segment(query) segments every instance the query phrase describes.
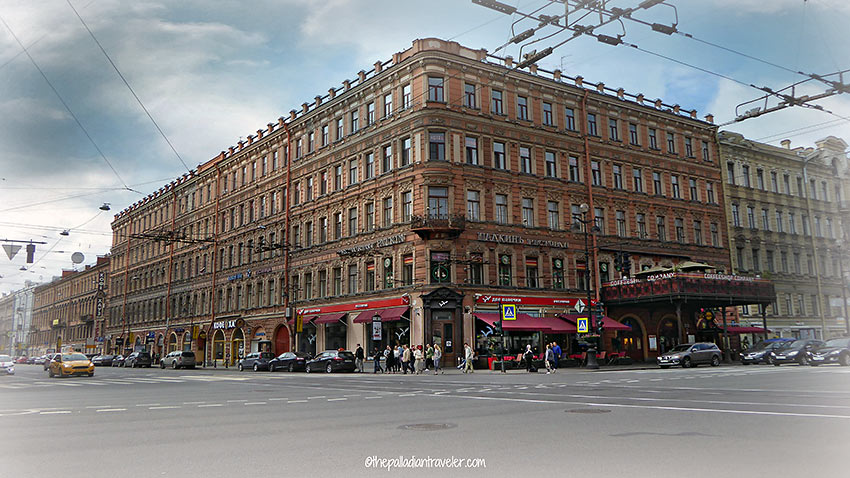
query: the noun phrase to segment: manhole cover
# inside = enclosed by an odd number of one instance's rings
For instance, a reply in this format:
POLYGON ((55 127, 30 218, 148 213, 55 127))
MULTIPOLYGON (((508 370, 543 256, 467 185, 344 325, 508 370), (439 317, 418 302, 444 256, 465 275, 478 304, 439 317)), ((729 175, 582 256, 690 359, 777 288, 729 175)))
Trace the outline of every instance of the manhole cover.
POLYGON ((432 431, 449 429, 457 427, 457 424, 446 423, 425 423, 421 424, 413 424, 403 425, 398 428, 405 430, 420 431, 432 431))
POLYGON ((579 409, 574 409, 566 410, 566 412, 571 413, 591 414, 608 413, 612 411, 608 409, 594 408, 581 408, 579 409))

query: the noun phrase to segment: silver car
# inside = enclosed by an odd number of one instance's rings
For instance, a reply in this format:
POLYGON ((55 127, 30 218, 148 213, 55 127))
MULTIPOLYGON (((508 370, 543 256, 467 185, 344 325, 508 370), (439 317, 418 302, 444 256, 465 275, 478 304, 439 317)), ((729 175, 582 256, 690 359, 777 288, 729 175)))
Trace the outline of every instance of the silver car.
POLYGON ((188 351, 172 351, 160 360, 160 367, 163 368, 170 367, 174 369, 183 368, 190 368, 194 369, 196 365, 195 355, 194 352, 188 351))
POLYGON ((657 364, 662 368, 668 368, 672 366, 680 365, 684 368, 694 367, 700 364, 709 364, 717 367, 720 363, 721 352, 715 343, 704 342, 706 343, 682 344, 674 347, 657 358, 657 364))
POLYGON ((14 367, 15 363, 12 357, 8 355, 0 355, 0 374, 14 375, 15 371, 14 367))

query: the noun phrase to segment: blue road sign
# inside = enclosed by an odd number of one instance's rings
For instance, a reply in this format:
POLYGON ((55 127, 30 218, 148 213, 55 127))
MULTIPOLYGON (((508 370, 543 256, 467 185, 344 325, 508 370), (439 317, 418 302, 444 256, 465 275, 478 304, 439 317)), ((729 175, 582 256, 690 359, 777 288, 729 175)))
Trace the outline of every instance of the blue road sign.
POLYGON ((501 309, 502 316, 502 320, 516 320, 516 304, 502 304, 501 309))
POLYGON ((588 333, 589 331, 588 322, 588 318, 584 317, 585 318, 578 318, 577 321, 577 329, 578 333, 588 333))

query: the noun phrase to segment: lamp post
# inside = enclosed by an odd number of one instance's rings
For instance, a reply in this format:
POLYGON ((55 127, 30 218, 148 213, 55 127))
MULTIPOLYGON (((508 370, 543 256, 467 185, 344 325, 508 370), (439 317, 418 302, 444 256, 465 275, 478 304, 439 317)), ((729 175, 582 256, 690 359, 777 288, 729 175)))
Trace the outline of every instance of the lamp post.
MULTIPOLYGON (((584 236, 585 266, 585 278, 587 294, 587 323, 589 328, 591 323, 593 310, 591 306, 592 297, 591 274, 589 235, 599 233, 600 229, 595 223, 595 219, 587 219, 587 214, 589 210, 589 206, 584 203, 579 206, 580 214, 573 214, 573 232, 583 232, 584 236)), ((596 348, 590 347, 587 352, 586 368, 591 368, 595 369, 599 367, 596 361, 596 348)), ((603 345, 601 336, 599 342, 600 349, 603 345)))

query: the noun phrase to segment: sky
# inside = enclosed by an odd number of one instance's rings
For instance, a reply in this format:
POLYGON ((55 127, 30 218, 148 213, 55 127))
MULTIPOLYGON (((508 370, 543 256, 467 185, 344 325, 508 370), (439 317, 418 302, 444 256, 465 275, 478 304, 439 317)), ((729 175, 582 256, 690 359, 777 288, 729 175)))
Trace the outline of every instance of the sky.
MULTIPOLYGON (((416 38, 438 37, 513 58, 560 43, 568 34, 542 30, 535 45, 497 49, 517 33, 537 25, 517 15, 508 15, 462 0, 255 0, 251 2, 216 0, 0 0, 0 245, 9 240, 38 241, 34 264, 27 264, 23 248, 12 260, 0 251, 0 292, 16 291, 25 281, 45 282, 67 270, 90 264, 110 250, 113 215, 173 179, 202 163, 317 96, 409 47, 416 38), (71 262, 74 251, 84 255, 81 265, 71 262)), ((711 112, 720 125, 762 102, 742 105, 763 95, 750 84, 778 90, 807 78, 794 72, 826 74, 850 68, 850 3, 846 0, 672 0, 632 15, 649 23, 673 24, 692 37, 660 34, 636 22, 615 23, 597 31, 641 47, 609 46, 585 36, 566 42, 537 64, 575 76, 698 111, 700 118, 711 112)), ((830 134, 850 141, 850 93, 817 101, 825 111, 795 107, 722 127, 777 146, 782 138, 804 148, 830 134)), ((545 0, 502 0, 523 13, 563 14, 563 5, 545 0)), ((797 94, 822 94, 828 86, 811 80, 797 89, 797 94)), ((607 7, 636 7, 640 0, 607 0, 607 7)))

